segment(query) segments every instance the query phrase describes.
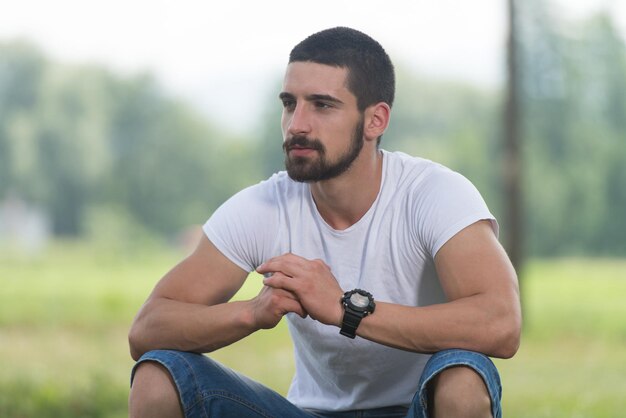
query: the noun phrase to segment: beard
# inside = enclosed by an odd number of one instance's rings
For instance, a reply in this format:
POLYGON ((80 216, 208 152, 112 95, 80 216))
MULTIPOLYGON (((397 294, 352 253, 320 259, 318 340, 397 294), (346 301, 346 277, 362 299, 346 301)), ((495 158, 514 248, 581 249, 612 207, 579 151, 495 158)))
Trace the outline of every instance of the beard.
POLYGON ((363 135, 364 129, 363 127, 364 119, 362 115, 356 123, 350 143, 350 148, 335 161, 329 161, 326 154, 326 147, 317 139, 309 139, 303 136, 296 136, 292 137, 283 143, 283 149, 285 153, 285 166, 288 174, 291 179, 298 182, 314 182, 328 180, 337 177, 347 171, 359 155, 363 147, 364 143, 363 135), (300 157, 289 157, 289 149, 295 146, 310 148, 317 151, 318 158, 300 157))

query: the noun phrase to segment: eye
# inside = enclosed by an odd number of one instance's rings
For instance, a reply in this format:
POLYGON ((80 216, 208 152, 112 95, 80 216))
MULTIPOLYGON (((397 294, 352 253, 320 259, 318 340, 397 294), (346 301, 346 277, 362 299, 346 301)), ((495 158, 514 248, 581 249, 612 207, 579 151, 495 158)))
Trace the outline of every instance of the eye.
POLYGON ((332 107, 332 105, 326 102, 320 101, 316 101, 315 103, 315 107, 319 109, 328 109, 332 107))
POLYGON ((296 101, 290 98, 282 98, 281 101, 284 109, 290 111, 294 109, 295 109, 296 101))

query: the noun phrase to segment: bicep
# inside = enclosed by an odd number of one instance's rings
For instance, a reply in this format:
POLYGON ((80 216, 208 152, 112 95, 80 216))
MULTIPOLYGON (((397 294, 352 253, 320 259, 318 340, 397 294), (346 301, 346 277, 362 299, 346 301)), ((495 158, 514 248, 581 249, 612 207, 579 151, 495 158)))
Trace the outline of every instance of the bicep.
POLYGON ((518 299, 518 287, 516 274, 507 255, 495 236, 489 221, 479 221, 467 227, 459 232, 444 244, 435 256, 435 264, 442 287, 449 301, 480 294, 491 295, 499 298, 518 299))
POLYGON ((159 281, 150 298, 166 298, 188 303, 211 305, 227 302, 237 291, 242 285, 249 273, 238 266, 221 253, 209 239, 203 235, 195 250, 191 254, 172 269, 159 281))

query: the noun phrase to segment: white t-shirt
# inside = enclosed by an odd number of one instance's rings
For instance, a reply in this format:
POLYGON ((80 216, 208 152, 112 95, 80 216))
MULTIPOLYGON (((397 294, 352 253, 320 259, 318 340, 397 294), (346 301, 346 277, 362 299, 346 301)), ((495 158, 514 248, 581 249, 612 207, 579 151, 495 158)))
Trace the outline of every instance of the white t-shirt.
MULTIPOLYGON (((376 300, 411 306, 423 306, 446 301, 434 265, 434 257, 443 244, 462 229, 479 220, 490 219, 496 235, 499 227, 476 188, 463 176, 433 162, 399 153, 383 152, 382 184, 377 199, 365 215, 355 224, 344 230, 334 230, 321 217, 312 198, 309 185, 292 181, 285 172, 277 173, 267 180, 243 190, 224 203, 204 225, 204 231, 213 244, 232 261, 246 271, 251 271, 269 258, 290 252, 308 259, 322 259, 328 265, 344 291, 360 288, 371 292, 376 300)), ((357 337, 353 340, 340 335, 338 328, 324 325, 308 317, 304 319, 291 313, 286 317, 294 344, 296 371, 287 398, 300 407, 324 410, 348 410, 400 405, 409 406, 428 356, 395 349, 357 337)))

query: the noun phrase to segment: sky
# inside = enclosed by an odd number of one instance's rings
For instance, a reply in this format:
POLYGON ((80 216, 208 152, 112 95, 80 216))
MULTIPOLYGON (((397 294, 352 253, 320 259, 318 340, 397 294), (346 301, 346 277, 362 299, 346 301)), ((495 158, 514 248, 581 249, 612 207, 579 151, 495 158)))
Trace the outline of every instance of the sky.
MULTIPOLYGON (((264 106, 277 88, 292 47, 307 36, 317 31, 334 26, 349 26, 367 33, 383 45, 395 63, 426 75, 463 80, 483 86, 497 86, 503 81, 506 10, 506 0, 477 0, 470 2, 455 0, 389 0, 319 0, 315 2, 300 2, 281 0, 223 0, 106 0, 0 0, 0 42, 15 39, 25 39, 34 43, 53 59, 69 63, 98 63, 124 75, 151 72, 170 94, 188 100, 217 124, 234 132, 253 133, 264 106)), ((623 33, 626 34, 626 0, 554 0, 561 15, 575 19, 601 8, 611 11, 623 33)))

